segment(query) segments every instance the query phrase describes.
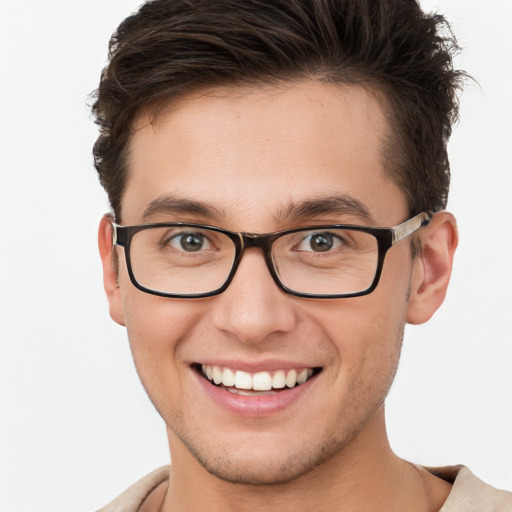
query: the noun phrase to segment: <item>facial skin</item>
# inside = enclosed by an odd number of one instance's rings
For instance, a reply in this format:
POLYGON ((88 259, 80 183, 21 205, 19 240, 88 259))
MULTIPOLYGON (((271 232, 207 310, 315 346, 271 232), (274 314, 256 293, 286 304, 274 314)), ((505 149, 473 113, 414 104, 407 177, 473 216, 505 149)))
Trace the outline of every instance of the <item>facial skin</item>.
MULTIPOLYGON (((191 300, 156 297, 137 290, 129 281, 122 248, 115 248, 119 257, 118 276, 112 269, 109 222, 104 219, 100 228, 100 245, 105 271, 105 282, 112 318, 127 328, 136 367, 146 391, 167 424, 173 469, 187 468, 188 475, 208 472, 221 481, 257 485, 291 482, 331 471, 350 473, 374 471, 380 475, 396 466, 386 439, 383 403, 397 368, 405 322, 426 322, 442 302, 448 281, 456 238, 454 219, 443 212, 421 234, 424 252, 413 259, 409 240, 398 243, 387 254, 380 283, 374 293, 358 298, 321 300, 302 299, 286 294, 274 284, 259 249, 248 249, 228 290, 215 297, 191 300), (255 372, 283 368, 321 368, 321 372, 304 385, 302 393, 276 411, 245 414, 241 409, 228 409, 205 391, 205 380, 197 374, 195 364, 210 364, 255 372)), ((235 231, 262 233, 303 226, 342 223, 393 227, 409 217, 404 195, 384 171, 381 148, 389 129, 377 98, 362 88, 330 85, 309 81, 273 88, 224 88, 185 97, 170 104, 154 124, 144 113, 137 121, 129 155, 130 173, 122 200, 122 225, 175 221, 209 224, 235 231), (320 207, 298 218, 284 214, 298 205, 316 203, 335 196, 355 198, 369 212, 370 220, 347 208, 320 207), (150 216, 143 215, 150 205, 165 198, 207 204, 210 212, 163 208, 172 201, 162 201, 150 216)))

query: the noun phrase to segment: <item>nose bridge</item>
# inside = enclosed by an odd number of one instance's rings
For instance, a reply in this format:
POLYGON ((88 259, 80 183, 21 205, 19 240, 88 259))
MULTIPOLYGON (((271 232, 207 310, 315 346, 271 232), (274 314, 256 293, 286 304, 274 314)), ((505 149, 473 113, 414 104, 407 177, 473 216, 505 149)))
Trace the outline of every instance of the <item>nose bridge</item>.
POLYGON ((293 328, 295 317, 288 298, 275 282, 273 274, 269 267, 269 237, 259 235, 243 234, 243 243, 237 270, 229 286, 218 298, 213 316, 216 327, 245 343, 252 343, 264 340, 269 335, 276 332, 286 332, 293 328))

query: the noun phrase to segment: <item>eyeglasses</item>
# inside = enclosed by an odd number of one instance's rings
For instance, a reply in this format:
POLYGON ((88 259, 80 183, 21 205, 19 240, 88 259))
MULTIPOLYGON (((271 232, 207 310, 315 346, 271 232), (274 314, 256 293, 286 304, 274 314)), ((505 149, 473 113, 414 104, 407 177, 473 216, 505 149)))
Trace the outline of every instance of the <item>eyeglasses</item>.
POLYGON ((295 296, 313 298, 341 298, 361 296, 372 292, 379 282, 386 253, 394 245, 429 223, 433 215, 426 213, 421 213, 394 227, 371 227, 352 225, 325 225, 287 230, 265 234, 238 233, 211 226, 180 223, 161 223, 127 226, 121 226, 113 223, 113 244, 124 247, 128 273, 134 286, 147 293, 164 297, 183 298, 197 298, 214 296, 226 290, 232 280, 241 261, 244 251, 249 248, 262 249, 267 267, 277 285, 286 292, 295 296))

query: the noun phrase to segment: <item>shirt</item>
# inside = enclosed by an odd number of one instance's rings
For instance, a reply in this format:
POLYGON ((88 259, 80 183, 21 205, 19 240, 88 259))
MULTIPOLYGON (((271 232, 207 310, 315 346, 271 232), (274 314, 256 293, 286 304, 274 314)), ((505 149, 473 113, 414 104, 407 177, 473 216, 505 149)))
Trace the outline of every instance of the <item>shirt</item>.
MULTIPOLYGON (((446 501, 439 512, 512 512, 512 493, 496 489, 477 478, 468 468, 459 465, 436 468, 424 468, 429 472, 453 484, 452 489, 446 501)), ((141 479, 129 488, 117 498, 97 512, 137 512, 144 501, 152 491, 169 477, 170 466, 163 466, 141 479)))

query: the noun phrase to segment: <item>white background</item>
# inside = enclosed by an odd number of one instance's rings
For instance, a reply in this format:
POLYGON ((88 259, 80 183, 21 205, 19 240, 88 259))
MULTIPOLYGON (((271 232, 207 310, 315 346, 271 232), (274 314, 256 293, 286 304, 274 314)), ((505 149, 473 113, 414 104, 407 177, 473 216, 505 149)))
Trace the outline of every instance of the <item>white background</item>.
MULTIPOLYGON (((96 247, 96 225, 108 205, 92 165, 91 148, 97 131, 90 119, 85 97, 95 88, 105 60, 108 38, 119 22, 139 5, 137 0, 80 0, 0 0, 0 511, 5 512, 83 512, 97 509, 142 475, 168 461, 164 426, 140 388, 131 360, 124 330, 109 319, 96 247)), ((466 463, 478 476, 495 485, 512 491, 512 222, 510 197, 512 192, 512 103, 511 98, 512 0, 431 0, 422 2, 427 9, 437 9, 447 14, 465 51, 455 64, 473 74, 480 84, 467 86, 462 99, 461 122, 456 128, 450 145, 453 179, 449 209, 458 216, 461 238, 452 284, 445 305, 427 326, 408 327, 401 366, 388 403, 389 431, 394 450, 405 458, 430 465, 466 463)))

